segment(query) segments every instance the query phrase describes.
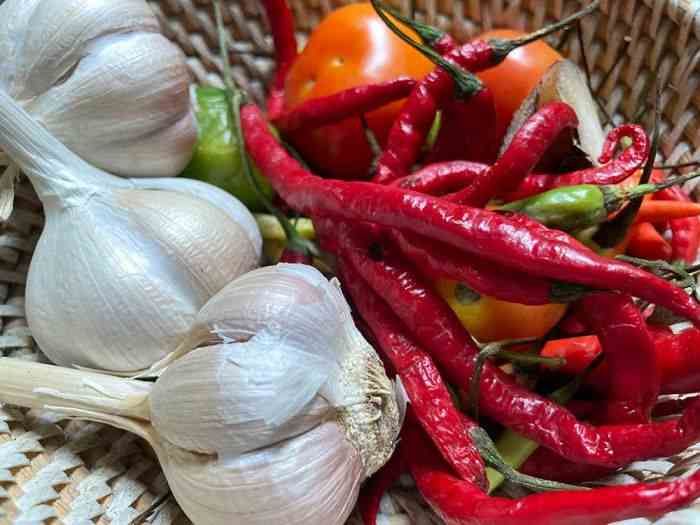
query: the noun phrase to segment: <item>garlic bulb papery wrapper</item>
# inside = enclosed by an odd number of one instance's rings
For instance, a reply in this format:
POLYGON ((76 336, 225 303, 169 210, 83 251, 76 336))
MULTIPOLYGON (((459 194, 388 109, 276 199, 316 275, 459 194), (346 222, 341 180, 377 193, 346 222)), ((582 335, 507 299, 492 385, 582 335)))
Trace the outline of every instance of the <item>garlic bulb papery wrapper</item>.
POLYGON ((0 90, 0 145, 28 176, 44 205, 46 222, 30 265, 26 295, 27 320, 33 335, 44 352, 55 363, 67 366, 75 365, 119 373, 135 373, 149 367, 179 346, 188 333, 199 310, 210 298, 235 278, 257 266, 259 252, 243 226, 233 220, 229 214, 205 200, 176 191, 139 190, 128 180, 113 176, 90 165, 67 149, 4 92, 0 90))
POLYGON ((164 177, 165 178, 145 178, 131 179, 134 186, 140 189, 173 191, 190 195, 207 201, 225 212, 244 229, 256 251, 257 258, 262 257, 262 247, 263 241, 261 233, 255 218, 244 204, 232 195, 216 186, 205 182, 193 179, 164 177))
MULTIPOLYGON (((0 358, 0 401, 34 407, 47 407, 71 416, 107 423, 133 431, 146 438, 156 450, 175 498, 194 524, 309 525, 343 525, 354 507, 361 483, 390 457, 399 431, 399 412, 391 384, 376 353, 344 315, 350 312, 335 284, 325 280, 315 269, 296 265, 281 265, 252 272, 263 277, 288 309, 270 303, 271 308, 285 315, 297 304, 305 314, 334 327, 303 339, 301 334, 274 339, 262 329, 245 341, 195 349, 169 366, 154 384, 54 368, 0 358), (84 374, 83 380, 63 379, 64 374, 84 374), (318 388, 308 390, 302 378, 309 377, 318 388), (305 390, 303 399, 294 389, 305 390), (290 405, 285 396, 299 401, 290 405), (144 416, 144 407, 150 405, 149 413, 144 416)), ((299 320, 281 317, 279 327, 288 331, 299 320)))
POLYGON ((190 78, 183 52, 161 34, 157 19, 145 0, 6 0, 0 7, 0 87, 40 121, 71 150, 92 164, 110 172, 124 176, 173 176, 179 174, 189 161, 197 134, 189 93, 190 78))
MULTIPOLYGON (((206 360, 216 370, 230 383, 243 370, 260 370, 260 376, 249 386, 242 384, 229 392, 205 381, 215 372, 204 371, 201 378, 183 375, 179 370, 193 371, 190 364, 185 370, 178 359, 166 369, 152 398, 154 421, 165 437, 180 447, 230 457, 279 440, 281 436, 296 433, 301 425, 319 422, 315 417, 325 418, 329 409, 333 412, 341 408, 349 414, 355 414, 354 405, 364 406, 369 391, 380 399, 389 396, 393 399, 391 410, 399 413, 391 383, 383 385, 384 371, 376 354, 354 326, 349 308, 335 281, 331 283, 313 267, 294 264, 279 264, 253 271, 235 280, 210 300, 200 311, 192 333, 212 333, 211 341, 243 341, 229 346, 235 349, 235 354, 214 358, 198 351, 199 361, 206 360), (215 403, 235 412, 220 413, 215 433, 206 424, 214 418, 209 415, 184 408, 192 400, 182 399, 185 405, 168 403, 181 385, 195 381, 203 395, 213 399, 224 395, 235 396, 241 407, 232 401, 215 403), (284 392, 281 397, 268 396, 261 385, 284 392), (292 414, 306 413, 300 421, 294 420, 292 414), (343 379, 352 374, 360 374, 351 381, 343 379)), ((381 447, 375 447, 382 439, 367 435, 357 439, 370 442, 363 456, 368 459, 366 468, 370 474, 379 466, 371 459, 377 448, 379 465, 385 461, 381 447)), ((193 347, 201 344, 190 338, 193 347)))

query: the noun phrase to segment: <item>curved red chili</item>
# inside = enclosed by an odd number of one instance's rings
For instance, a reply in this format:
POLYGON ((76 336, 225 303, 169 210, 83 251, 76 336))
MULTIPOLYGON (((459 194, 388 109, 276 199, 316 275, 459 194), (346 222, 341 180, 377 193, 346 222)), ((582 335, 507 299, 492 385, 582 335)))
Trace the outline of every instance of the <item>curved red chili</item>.
POLYGON ((263 0, 262 4, 265 10, 273 38, 275 53, 276 71, 271 84, 267 102, 267 109, 271 119, 274 119, 284 111, 284 93, 285 83, 289 70, 297 58, 298 53, 296 37, 294 28, 295 24, 294 17, 286 0, 263 0))
POLYGON ((657 515, 675 510, 689 504, 700 496, 700 471, 689 477, 666 482, 646 483, 599 488, 592 490, 549 492, 534 494, 516 500, 487 496, 474 485, 455 478, 431 445, 421 434, 420 429, 414 426, 408 426, 403 430, 400 452, 407 463, 421 493, 432 507, 448 525, 530 525, 534 523, 542 525, 570 525, 578 523, 589 525, 602 525, 622 519, 657 515))
POLYGON ((515 190, 505 195, 505 201, 513 201, 528 197, 556 187, 589 184, 605 185, 610 184, 618 184, 632 175, 643 166, 649 154, 650 143, 647 135, 642 127, 632 124, 626 124, 613 129, 607 136, 599 162, 605 165, 597 167, 588 168, 561 175, 543 174, 532 174, 527 176, 515 190), (618 144, 622 138, 628 138, 632 140, 632 145, 627 148, 614 160, 613 155, 618 144))
POLYGON ((503 154, 489 170, 476 177, 472 184, 463 190, 449 197, 451 201, 482 208, 492 197, 514 190, 535 167, 556 139, 565 129, 574 128, 579 124, 576 114, 569 105, 561 102, 552 102, 543 106, 527 120, 517 132, 503 154))
MULTIPOLYGON (((649 424, 596 427, 579 421, 565 408, 514 383, 512 379, 488 362, 484 368, 481 381, 480 409, 487 416, 571 460, 611 467, 625 465, 634 460, 665 456, 683 451, 700 436, 700 402, 691 404, 680 419, 649 424)), ((363 248, 360 239, 354 238, 356 250, 343 252, 341 259, 351 261, 359 275, 343 276, 343 284, 351 289, 356 288, 356 294, 369 293, 383 297, 418 343, 422 345, 437 362, 451 383, 466 390, 474 371, 477 348, 455 315, 438 295, 419 281, 412 269, 392 257, 391 253, 385 253, 382 260, 373 260, 368 253, 371 240, 366 240, 363 248)), ((346 233, 341 229, 341 237, 346 233)))
POLYGON ((403 234, 397 230, 392 230, 391 236, 402 254, 424 275, 432 279, 450 279, 462 282, 477 293, 506 301, 529 305, 542 305, 554 302, 568 302, 580 296, 580 288, 564 284, 557 284, 530 276, 509 268, 483 260, 477 256, 456 252, 449 247, 422 237, 403 234))
POLYGON ((417 82, 410 78, 400 78, 377 84, 372 84, 350 88, 328 96, 309 100, 291 110, 284 112, 274 119, 274 124, 284 132, 288 133, 300 130, 310 130, 351 117, 357 117, 377 109, 387 104, 406 97, 412 90, 417 82))
MULTIPOLYGON (((378 160, 374 182, 386 184, 408 173, 417 160, 420 152, 435 118, 436 112, 448 102, 454 93, 454 83, 449 73, 441 68, 436 68, 419 83, 405 102, 390 131, 386 148, 378 160)), ((444 57, 468 71, 477 70, 480 64, 487 63, 491 53, 491 48, 486 42, 479 41, 453 50, 444 57)), ((480 90, 480 83, 475 82, 474 94, 480 90)))
POLYGON ((610 378, 605 403, 595 415, 597 421, 608 423, 641 423, 649 421, 652 409, 660 392, 660 377, 656 351, 652 337, 648 331, 643 317, 630 296, 607 292, 589 294, 582 298, 580 311, 585 317, 587 323, 598 336, 608 367, 610 378))
POLYGON ((449 161, 429 164, 412 174, 395 180, 390 185, 430 195, 439 196, 462 189, 471 183, 478 174, 490 168, 487 164, 461 160, 449 161))
POLYGON ((446 202, 441 199, 371 183, 325 180, 310 174, 282 148, 271 133, 259 109, 251 104, 242 109, 242 126, 248 150, 256 164, 282 198, 296 210, 312 215, 321 214, 352 221, 366 221, 429 237, 485 259, 524 271, 538 277, 607 289, 616 289, 660 305, 700 325, 700 307, 685 292, 662 279, 626 263, 603 258, 563 233, 545 228, 523 227, 524 219, 446 202))
MULTIPOLYGON (((460 477, 482 487, 486 485, 484 464, 462 416, 454 406, 451 396, 431 358, 403 334, 404 330, 399 321, 379 296, 367 290, 356 267, 344 257, 339 259, 339 270, 345 289, 349 294, 355 306, 371 330, 381 350, 391 361, 401 380, 419 422, 460 477)), ((346 255, 353 252, 352 246, 345 245, 346 239, 341 242, 341 254, 346 255)))

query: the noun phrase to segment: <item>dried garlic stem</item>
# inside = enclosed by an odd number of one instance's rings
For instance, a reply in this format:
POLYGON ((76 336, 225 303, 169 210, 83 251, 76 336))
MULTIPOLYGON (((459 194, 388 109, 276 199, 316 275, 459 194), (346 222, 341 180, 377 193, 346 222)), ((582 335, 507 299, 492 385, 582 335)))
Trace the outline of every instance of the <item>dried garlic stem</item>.
POLYGON ((91 410, 106 414, 122 416, 148 421, 150 420, 150 408, 148 396, 152 388, 152 383, 130 380, 99 374, 8 358, 0 358, 0 402, 31 408, 43 408, 50 407, 56 410, 66 409, 91 410))

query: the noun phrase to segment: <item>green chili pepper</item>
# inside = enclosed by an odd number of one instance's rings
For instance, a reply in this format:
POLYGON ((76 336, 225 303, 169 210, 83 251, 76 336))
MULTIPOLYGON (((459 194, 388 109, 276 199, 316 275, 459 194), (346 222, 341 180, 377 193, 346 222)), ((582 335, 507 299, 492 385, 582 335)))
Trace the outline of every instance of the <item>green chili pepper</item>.
MULTIPOLYGON (((242 169, 241 148, 234 130, 230 108, 225 90, 212 87, 198 87, 196 90, 198 134, 198 141, 195 147, 193 158, 182 175, 187 177, 201 180, 222 188, 237 197, 252 211, 264 211, 265 207, 255 190, 245 176, 242 169)), ((254 168, 253 172, 265 196, 272 197, 273 191, 267 180, 254 168)))
POLYGON ((524 213, 547 226, 568 231, 579 230, 599 224, 607 220, 609 215, 620 210, 626 203, 670 186, 684 183, 699 176, 700 171, 673 178, 658 184, 642 184, 629 189, 622 189, 615 185, 581 185, 556 188, 537 195, 501 206, 498 210, 524 213))

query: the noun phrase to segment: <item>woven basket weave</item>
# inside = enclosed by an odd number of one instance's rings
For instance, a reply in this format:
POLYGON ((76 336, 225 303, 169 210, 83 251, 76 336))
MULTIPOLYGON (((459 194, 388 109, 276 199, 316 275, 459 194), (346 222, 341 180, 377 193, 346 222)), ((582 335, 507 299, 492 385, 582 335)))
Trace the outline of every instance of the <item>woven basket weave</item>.
MULTIPOLYGON (((129 523, 143 521, 160 524, 189 523, 168 495, 167 484, 149 448, 131 435, 93 423, 63 422, 51 414, 0 406, 0 523, 129 523)), ((691 0, 603 0, 601 13, 584 21, 583 39, 594 88, 610 113, 618 119, 632 119, 647 101, 648 86, 657 78, 664 87, 662 98, 663 113, 662 154, 668 162, 693 160, 700 155, 700 93, 697 89, 700 79, 700 4, 691 0)), ((28 184, 19 187, 14 215, 0 231, 0 354, 23 359, 42 359, 34 344, 24 316, 24 287, 28 265, 43 222, 41 207, 28 184)), ((502 26, 532 29, 579 9, 582 3, 575 0, 416 0, 416 15, 464 40, 487 28, 502 26)), ((217 38, 210 0, 162 0, 150 2, 162 21, 165 34, 185 50, 195 81, 202 83, 220 84, 217 38)), ((225 7, 225 18, 235 41, 232 57, 236 78, 254 97, 262 98, 264 81, 273 69, 271 41, 257 0, 230 0, 225 7)), ((342 2, 332 0, 292 0, 302 40, 324 14, 342 2)), ((574 32, 562 38, 556 37, 551 41, 573 60, 581 62, 580 46, 574 32)), ((406 10, 409 0, 393 2, 406 10)))

